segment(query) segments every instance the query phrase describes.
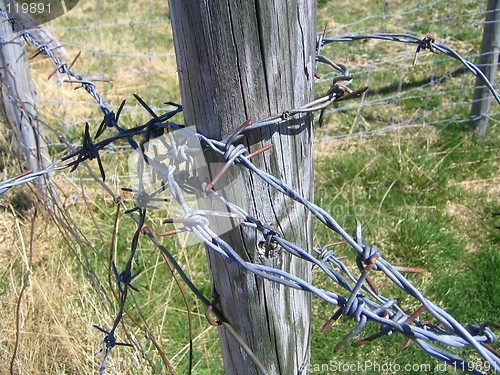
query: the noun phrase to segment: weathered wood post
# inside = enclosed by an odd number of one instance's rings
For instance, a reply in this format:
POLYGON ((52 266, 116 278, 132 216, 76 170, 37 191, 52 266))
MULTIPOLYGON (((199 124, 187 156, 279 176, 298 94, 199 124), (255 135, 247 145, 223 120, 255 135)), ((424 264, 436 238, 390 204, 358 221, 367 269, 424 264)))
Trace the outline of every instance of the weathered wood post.
MULTIPOLYGON (((230 0, 169 0, 183 105, 186 124, 196 125, 198 131, 212 138, 221 139, 239 127, 251 116, 256 120, 300 106, 313 99, 315 30, 315 1, 301 0, 250 1, 230 0)), ((309 361, 310 295, 260 279, 234 264, 225 262, 218 255, 208 254, 214 299, 225 317, 262 362, 270 374, 306 374, 309 361)), ((244 141, 250 152, 272 142, 273 149, 251 160, 260 167, 278 177, 310 199, 312 195, 313 168, 312 163, 312 115, 295 116, 282 125, 259 129, 246 136, 244 141)), ((287 239, 305 248, 311 249, 311 220, 306 211, 282 196, 251 174, 245 174, 243 185, 235 188, 232 200, 265 223, 275 225, 287 239)), ((236 228, 222 236, 244 259, 280 268, 307 280, 311 278, 311 267, 282 251, 269 258, 258 254, 261 238, 257 232, 241 228, 236 228)), ((219 327, 225 369, 227 374, 259 374, 256 366, 224 328, 219 327)))
MULTIPOLYGON (((500 0, 488 0, 487 9, 483 34, 481 50, 481 55, 479 61, 479 65, 494 87, 495 84, 500 51, 500 0)), ((477 78, 476 83, 471 111, 471 117, 472 125, 475 130, 477 136, 482 138, 486 135, 488 123, 488 114, 490 110, 492 97, 490 92, 485 86, 481 79, 477 78)))
MULTIPOLYGON (((40 121, 36 105, 36 93, 29 68, 24 41, 17 32, 13 32, 10 22, 0 22, 0 86, 3 116, 6 122, 16 134, 19 152, 25 155, 29 169, 33 171, 44 169, 50 162, 46 144, 41 136, 40 121)), ((4 0, 0 0, 0 9, 5 9, 4 0)), ((42 186, 43 180, 39 179, 37 182, 38 186, 42 186)))

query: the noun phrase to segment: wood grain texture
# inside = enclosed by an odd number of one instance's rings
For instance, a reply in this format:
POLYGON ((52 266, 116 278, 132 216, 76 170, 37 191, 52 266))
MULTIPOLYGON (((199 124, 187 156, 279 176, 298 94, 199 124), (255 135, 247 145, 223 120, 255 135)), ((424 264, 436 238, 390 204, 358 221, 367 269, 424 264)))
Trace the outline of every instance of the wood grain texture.
MULTIPOLYGON (((5 125, 10 127, 16 136, 17 146, 15 151, 25 157, 30 170, 35 171, 45 168, 50 162, 47 147, 41 135, 39 114, 36 105, 36 93, 29 67, 25 43, 18 33, 12 31, 12 25, 8 22, 0 22, 0 77, 1 81, 0 87, 2 102, 2 110, 5 121, 5 125)), ((40 187, 44 184, 43 179, 38 179, 34 182, 40 187)), ((0 0, 0 8, 5 9, 4 0, 0 0)))
MULTIPOLYGON (((315 26, 315 2, 303 0, 250 1, 230 0, 169 0, 183 105, 186 124, 195 125, 198 131, 212 138, 221 139, 239 127, 250 117, 257 120, 308 103, 313 97, 315 26)), ((284 287, 276 283, 265 281, 214 254, 208 254, 213 295, 225 317, 266 366, 270 374, 306 374, 309 358, 310 310, 310 296, 306 293, 284 287)), ((313 186, 312 143, 312 116, 296 116, 280 126, 261 128, 246 136, 244 142, 251 152, 269 143, 275 145, 271 150, 253 159, 253 163, 284 181, 306 197, 312 200, 313 186)), ((226 184, 232 183, 226 192, 228 198, 265 223, 275 225, 287 239, 306 249, 311 249, 311 218, 305 210, 276 192, 257 177, 245 172, 241 179, 233 179, 239 170, 235 168, 227 174, 226 184)), ((280 268, 307 280, 311 279, 310 266, 279 250, 275 256, 267 258, 259 253, 258 243, 264 238, 253 230, 237 227, 222 236, 245 260, 280 268)), ((220 335, 226 374, 259 374, 258 370, 232 337, 220 327, 220 335)), ((208 153, 204 156, 209 164, 222 163, 222 159, 208 153)))

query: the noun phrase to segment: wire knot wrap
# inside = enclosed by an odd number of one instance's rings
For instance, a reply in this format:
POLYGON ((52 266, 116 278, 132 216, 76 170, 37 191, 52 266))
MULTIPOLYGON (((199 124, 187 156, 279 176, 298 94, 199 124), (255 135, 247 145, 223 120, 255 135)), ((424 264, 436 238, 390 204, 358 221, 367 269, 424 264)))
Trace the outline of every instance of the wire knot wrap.
POLYGON ((290 110, 289 112, 288 110, 283 112, 282 111, 281 118, 284 122, 285 121, 289 120, 291 116, 290 110))
POLYGON ((110 333, 104 337, 103 341, 105 345, 105 348, 109 350, 116 346, 117 341, 115 335, 114 337, 114 333, 110 333))
POLYGON ((365 303, 362 299, 363 295, 357 295, 352 298, 352 295, 347 302, 343 307, 342 312, 342 314, 350 319, 354 319, 353 318, 357 321, 359 321, 361 315, 366 307, 365 303))
POLYGON ((335 77, 332 82, 332 85, 326 94, 326 96, 328 96, 331 98, 336 97, 334 98, 338 99, 343 96, 346 92, 350 92, 351 91, 348 86, 352 81, 352 77, 350 76, 338 76, 340 77, 335 77))
POLYGON ((233 163, 234 161, 235 160, 241 156, 248 154, 248 150, 243 144, 239 144, 235 146, 231 144, 227 144, 229 145, 226 145, 226 150, 224 154, 224 156, 225 160, 229 163, 233 163))
POLYGON ((229 141, 224 145, 225 150, 223 155, 226 161, 226 163, 220 170, 210 183, 205 186, 205 193, 212 189, 215 185, 222 177, 232 164, 234 164, 237 159, 246 154, 248 154, 248 150, 244 145, 240 144, 236 146, 232 145, 229 141))
POLYGON ((417 62, 418 56, 420 51, 428 49, 430 52, 438 54, 440 52, 433 47, 433 43, 435 42, 433 35, 429 33, 423 39, 419 40, 418 39, 418 44, 417 49, 416 49, 412 66, 415 66, 417 62))
POLYGON ((364 268, 363 263, 371 268, 369 269, 380 270, 376 263, 376 261, 378 258, 378 249, 376 246, 370 247, 363 243, 362 226, 361 222, 356 218, 356 241, 359 246, 362 250, 362 252, 358 252, 356 259, 357 266, 362 272, 364 268))
POLYGON ((104 132, 106 128, 116 127, 118 124, 119 117, 125 103, 124 99, 121 104, 117 113, 118 114, 116 114, 108 109, 107 108, 103 109, 104 115, 104 117, 100 124, 96 133, 95 138, 96 139, 104 132))
POLYGON ((356 258, 356 262, 360 270, 363 270, 364 267, 363 264, 367 265, 371 265, 372 270, 379 270, 379 269, 376 263, 376 259, 378 254, 378 248, 375 246, 371 247, 363 244, 361 246, 363 250, 363 252, 358 254, 356 258))
MULTIPOLYGON (((125 290, 130 287, 131 289, 137 292, 139 291, 136 287, 132 285, 133 279, 138 275, 132 275, 131 267, 127 264, 125 270, 119 273, 113 260, 112 262, 112 266, 116 279, 118 288, 121 294, 121 297, 124 298, 124 296, 128 291, 125 290)), ((131 250, 135 253, 135 248, 131 250)))
POLYGON ((266 240, 272 241, 274 236, 281 238, 283 237, 282 233, 275 227, 271 225, 263 224, 259 221, 257 221, 257 228, 262 234, 266 240))
POLYGON ((493 344, 497 342, 497 337, 493 331, 488 327, 475 324, 471 324, 466 326, 466 329, 474 336, 483 336, 487 339, 483 342, 493 344))
POLYGON ((109 354, 116 344, 116 340, 113 333, 110 334, 105 336, 104 342, 105 346, 103 349, 99 350, 99 351, 96 355, 100 353, 100 352, 104 350, 105 354, 100 369, 100 373, 103 373, 103 369, 107 368, 106 367, 107 359, 109 354))
POLYGON ((328 250, 326 249, 322 251, 319 256, 323 262, 328 262, 332 260, 336 257, 335 252, 332 250, 328 250))
POLYGON ((258 245, 264 247, 266 257, 269 257, 273 251, 274 251, 278 248, 279 244, 273 237, 283 238, 283 234, 275 227, 271 225, 264 224, 258 220, 256 221, 257 229, 263 234, 264 240, 258 245))
POLYGON ((192 228, 197 226, 206 228, 210 225, 208 218, 205 216, 196 211, 190 211, 183 215, 183 218, 187 220, 183 221, 183 225, 189 229, 190 230, 192 228))
POLYGON ((429 48, 430 52, 434 53, 435 51, 432 45, 435 41, 435 39, 433 35, 429 33, 425 36, 425 37, 418 42, 418 45, 416 51, 417 55, 421 50, 425 50, 429 48))
MULTIPOLYGON (((77 160, 72 162, 68 164, 68 167, 72 167, 71 172, 77 169, 80 163, 88 159, 89 160, 97 159, 98 164, 103 181, 105 181, 105 172, 100 158, 99 151, 100 150, 98 146, 92 142, 90 135, 89 125, 90 124, 86 123, 82 146, 82 148, 75 154, 78 155, 77 160)), ((69 156, 67 156, 61 160, 68 160, 69 156)), ((102 145, 99 147, 103 147, 102 145)), ((72 156, 76 155, 71 155, 72 156)))
POLYGON ((178 162, 181 161, 179 162, 191 161, 191 159, 188 154, 188 150, 189 152, 191 150, 190 146, 186 144, 181 144, 183 145, 176 145, 173 148, 174 155, 178 162))

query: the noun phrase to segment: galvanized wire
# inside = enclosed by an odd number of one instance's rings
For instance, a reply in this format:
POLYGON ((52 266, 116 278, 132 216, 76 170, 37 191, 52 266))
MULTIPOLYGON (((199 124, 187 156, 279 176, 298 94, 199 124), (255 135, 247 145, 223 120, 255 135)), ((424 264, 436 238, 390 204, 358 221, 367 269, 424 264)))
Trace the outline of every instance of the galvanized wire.
POLYGON ((349 42, 367 39, 374 39, 388 41, 398 42, 418 45, 415 53, 414 64, 416 63, 418 55, 421 51, 427 49, 433 52, 437 51, 443 53, 448 56, 461 62, 470 72, 479 77, 493 95, 498 104, 500 104, 500 95, 493 86, 478 66, 464 58, 457 52, 451 48, 435 42, 434 37, 430 34, 429 34, 423 38, 409 34, 385 33, 372 33, 374 34, 356 35, 345 35, 337 37, 322 38, 321 41, 323 45, 338 42, 349 42))
MULTIPOLYGON (((116 134, 98 142, 91 139, 87 128, 82 147, 49 165, 46 169, 21 175, 0 183, 0 195, 11 188, 34 180, 42 175, 67 168, 77 169, 88 160, 99 158, 100 150, 124 138, 135 151, 144 150, 145 143, 176 131, 182 132, 184 138, 195 139, 201 147, 196 149, 190 148, 189 144, 170 137, 169 150, 152 158, 139 151, 139 178, 142 179, 146 164, 162 180, 162 188, 155 192, 147 193, 142 183, 136 193, 137 208, 126 210, 137 224, 127 262, 122 272, 113 262, 114 275, 119 295, 119 309, 109 331, 97 326, 104 334, 104 356, 100 369, 104 374, 109 356, 116 345, 131 345, 117 342, 115 331, 122 319, 128 295, 134 291, 132 268, 139 238, 143 232, 169 260, 190 289, 216 316, 220 323, 230 328, 225 318, 197 288, 185 273, 174 257, 162 244, 152 229, 145 226, 147 210, 152 209, 158 193, 167 190, 183 210, 183 216, 176 219, 184 225, 178 230, 191 232, 211 251, 257 276, 292 288, 306 291, 339 308, 329 323, 343 315, 357 322, 357 327, 335 346, 336 351, 362 332, 367 324, 381 324, 379 333, 357 343, 360 345, 396 331, 417 342, 425 352, 442 361, 475 374, 480 374, 466 360, 436 345, 436 343, 453 348, 472 347, 500 374, 500 358, 488 345, 496 342, 497 338, 492 330, 484 325, 463 326, 449 314, 430 301, 403 276, 399 270, 384 259, 377 247, 365 245, 361 223, 357 223, 356 233, 353 237, 326 211, 308 200, 276 177, 258 168, 248 160, 249 150, 237 142, 243 135, 258 128, 280 124, 297 115, 319 111, 336 101, 361 94, 366 88, 354 90, 347 86, 353 81, 347 68, 319 54, 322 46, 328 43, 372 38, 416 44, 419 49, 436 49, 460 61, 469 70, 485 79, 485 83, 499 102, 499 95, 476 66, 451 49, 433 42, 430 37, 419 38, 408 34, 376 34, 330 38, 321 35, 318 39, 318 61, 330 65, 339 73, 325 95, 300 107, 267 117, 236 131, 222 140, 214 140, 168 120, 180 111, 180 107, 159 116, 138 97, 135 98, 145 107, 151 118, 146 124, 126 130, 119 125, 120 108, 117 114, 110 110, 96 91, 94 84, 71 70, 68 64, 59 60, 50 50, 33 38, 28 30, 23 30, 20 35, 52 60, 60 73, 68 75, 79 82, 98 104, 105 115, 97 134, 102 135, 107 128, 115 128, 116 134), (209 149, 222 156, 228 165, 237 165, 258 177, 269 186, 307 209, 322 223, 343 238, 353 249, 358 270, 352 272, 327 246, 314 249, 316 256, 286 240, 279 231, 230 202, 228 198, 207 187, 206 181, 202 181, 190 153, 197 153, 204 149, 209 149), (243 260, 234 249, 217 234, 210 224, 209 217, 214 216, 241 218, 241 228, 259 232, 265 240, 266 256, 277 247, 319 268, 345 291, 344 296, 319 288, 312 283, 282 270, 243 260), (379 295, 368 282, 368 274, 373 271, 380 271, 399 288, 417 300, 434 318, 439 324, 428 324, 411 314, 406 314, 396 300, 379 295), (191 209, 185 199, 186 191, 203 192, 224 204, 229 211, 219 212, 191 209)), ((105 175, 102 169, 101 178, 95 177, 116 200, 116 195, 104 184, 105 175)), ((266 371, 258 359, 253 357, 262 372, 266 371)), ((242 349, 249 350, 242 341, 242 349)), ((239 341, 238 333, 232 332, 239 341)), ((0 16, 6 17, 1 10, 0 16)))

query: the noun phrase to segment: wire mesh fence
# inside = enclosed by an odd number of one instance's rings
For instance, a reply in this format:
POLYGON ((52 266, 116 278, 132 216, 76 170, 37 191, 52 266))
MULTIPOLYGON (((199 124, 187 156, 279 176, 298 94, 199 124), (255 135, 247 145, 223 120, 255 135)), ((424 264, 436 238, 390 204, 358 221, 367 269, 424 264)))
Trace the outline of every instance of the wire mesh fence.
MULTIPOLYGON (((342 130, 325 134, 326 137, 342 138, 389 131, 404 127, 431 125, 439 132, 450 125, 469 121, 469 117, 474 81, 465 72, 464 68, 450 65, 449 55, 440 54, 420 56, 414 65, 414 50, 405 46, 386 45, 386 42, 371 39, 357 42, 332 46, 331 52, 335 57, 335 61, 342 62, 350 67, 350 72, 358 81, 370 87, 360 105, 350 103, 328 110, 334 122, 342 124, 345 119, 341 113, 359 113, 358 118, 346 134, 342 130), (400 114, 409 109, 414 109, 414 116, 401 118, 400 114)), ((458 48, 463 56, 472 61, 477 61, 486 10, 486 2, 475 2, 464 5, 454 2, 429 1, 416 4, 384 3, 370 6, 365 17, 359 17, 359 6, 348 4, 338 6, 334 21, 320 15, 320 22, 328 23, 327 28, 329 35, 368 34, 388 32, 400 34, 407 33, 419 35, 432 34, 436 41, 452 48, 458 48)), ((493 107, 489 117, 495 124, 498 120, 498 107, 493 107)), ((328 80, 329 74, 322 77, 328 80)))
MULTIPOLYGON (((86 46, 60 40, 68 47, 74 47, 94 56, 89 66, 106 67, 106 71, 93 70, 91 78, 76 73, 79 62, 73 67, 59 60, 52 50, 26 32, 22 33, 25 41, 58 68, 57 78, 51 80, 55 99, 42 96, 38 103, 44 113, 49 113, 47 140, 57 160, 41 171, 6 179, 0 184, 0 193, 44 175, 50 176, 62 201, 54 199, 48 208, 80 263, 86 271, 111 320, 95 322, 95 327, 104 334, 104 347, 99 368, 104 372, 116 345, 134 345, 153 368, 158 367, 146 349, 147 344, 155 347, 164 366, 172 373, 173 365, 159 341, 161 330, 152 334, 147 317, 141 316, 140 302, 141 288, 134 285, 133 263, 145 265, 146 247, 140 247, 140 237, 147 237, 160 250, 155 259, 164 258, 173 275, 178 274, 199 299, 197 309, 205 313, 209 322, 231 328, 203 292, 193 282, 169 246, 179 246, 162 240, 182 232, 191 232, 209 249, 259 276, 295 288, 309 291, 339 309, 325 325, 325 330, 342 314, 354 319, 358 326, 340 342, 336 350, 349 342, 371 322, 380 323, 380 332, 356 343, 363 345, 392 332, 402 333, 419 344, 428 353, 459 368, 478 373, 469 362, 431 343, 436 342, 452 347, 472 346, 498 373, 498 355, 489 345, 497 340, 492 330, 485 325, 462 326, 454 318, 425 298, 402 276, 400 271, 413 272, 409 268, 399 269, 386 262, 375 248, 364 244, 361 223, 357 224, 355 235, 350 235, 325 211, 302 197, 275 177, 255 168, 249 159, 257 156, 236 143, 242 134, 264 126, 273 126, 297 115, 324 110, 325 137, 363 136, 408 126, 435 125, 437 130, 464 120, 470 107, 472 90, 463 90, 463 85, 474 81, 461 70, 478 70, 475 66, 424 35, 417 37, 375 33, 381 23, 384 32, 391 18, 409 18, 401 29, 411 31, 462 19, 474 20, 462 31, 466 36, 471 30, 480 29, 483 12, 477 9, 465 15, 435 15, 434 10, 446 11, 449 7, 443 2, 435 2, 394 12, 385 4, 380 14, 334 28, 330 25, 318 48, 326 65, 336 65, 333 71, 319 69, 318 99, 311 103, 249 124, 222 140, 209 139, 170 120, 181 116, 176 93, 167 98, 175 102, 155 104, 157 91, 168 75, 175 76, 172 51, 162 49, 162 38, 168 38, 167 16, 151 5, 144 20, 139 19, 136 11, 129 11, 130 21, 111 23, 101 19, 105 11, 99 11, 92 21, 79 25, 53 27, 54 34, 74 33, 82 28, 98 41, 86 46), (250 215, 213 189, 217 182, 197 173, 193 155, 208 148, 224 157, 228 165, 238 164, 293 201, 306 207, 317 219, 336 233, 355 250, 359 276, 349 270, 328 246, 316 248, 316 257, 286 241, 276 229, 250 215), (210 215, 229 218, 248 230, 260 232, 263 239, 263 258, 270 257, 279 248, 318 267, 346 291, 346 295, 338 295, 275 269, 243 261, 208 222, 210 215), (370 63, 347 61, 350 56, 364 56, 358 47, 340 48, 337 42, 330 57, 328 47, 320 50, 326 43, 354 38, 327 36, 354 26, 369 33, 364 39, 389 38, 406 38, 411 47, 376 47, 370 63), (379 295, 369 277, 371 269, 382 271, 392 282, 421 303, 423 307, 411 313, 405 313, 396 300, 379 295), (160 233, 154 209, 165 201, 166 194, 182 208, 182 213, 162 223, 175 223, 177 228, 160 233), (207 212, 190 208, 184 197, 196 190, 209 194, 227 208, 225 212, 207 212), (104 30, 125 27, 126 47, 134 43, 149 46, 140 53, 130 52, 120 42, 109 47, 103 39, 104 30), (343 134, 332 134, 328 124, 351 110, 357 111, 360 121, 343 134), (380 106, 389 103, 393 106, 414 106, 419 109, 411 119, 399 119, 396 111, 377 115, 380 106), (124 339, 118 340, 116 332, 124 317, 137 322, 134 334, 124 329, 124 339), (415 67, 411 68, 417 47, 441 50, 442 54, 429 58, 420 53, 415 67), (86 210, 93 220, 89 228, 81 228, 72 216, 86 210), (136 62, 140 67, 114 73, 112 67, 124 66, 123 59, 136 62), (133 221, 119 229, 120 206, 124 208, 133 221), (160 182, 159 189, 148 190, 144 180, 146 175, 160 182), (121 101, 132 92, 145 92, 136 98, 138 106, 121 101), (428 310, 439 324, 424 322, 418 316, 428 310), (441 93, 436 82, 459 79, 441 93), (166 149, 162 151, 148 145, 154 139, 161 139, 166 149), (126 165, 131 149, 140 151, 138 160, 126 165), (420 69, 414 72, 408 88, 405 82, 409 69, 420 69), (147 336, 150 344, 139 343, 139 331, 147 336), (134 195, 131 203, 121 199, 128 192, 134 195), (92 134, 87 122, 101 125, 92 134), (116 215, 105 212, 116 203, 116 215), (68 92, 67 85, 73 85, 81 90, 68 92), (130 80, 134 82, 132 89, 121 84, 130 80), (90 190, 86 187, 101 184, 101 189, 90 190), (96 160, 95 167, 89 167, 86 161, 96 160), (131 80, 129 75, 138 75, 144 78, 131 80), (356 105, 344 99, 356 97, 356 105), (95 101, 81 94, 85 90, 95 101), (442 100, 450 100, 451 105, 443 105, 442 100), (83 141, 78 137, 85 128, 83 141), (117 254, 120 240, 122 254, 117 254), (131 173, 134 164, 139 172, 131 173), (371 86, 365 94, 364 85, 371 86)), ((183 355, 193 350, 193 333, 183 355)), ((181 292, 181 282, 173 276, 181 292)), ((471 50, 470 59, 477 57, 471 50)))
MULTIPOLYGON (((321 129, 316 139, 343 138, 381 133, 407 127, 434 126, 439 131, 453 124, 468 123, 474 83, 463 65, 458 65, 446 54, 422 54, 413 67, 415 47, 372 39, 327 46, 325 53, 338 63, 349 67, 349 74, 355 78, 359 85, 370 87, 359 103, 345 102, 325 111, 325 129, 321 129), (346 116, 354 116, 356 121, 346 121, 346 116), (409 118, 400 114, 415 113, 409 118)), ((179 102, 174 50, 168 17, 168 9, 152 5, 139 9, 123 9, 119 23, 115 18, 110 5, 98 3, 93 18, 79 10, 79 14, 69 15, 50 25, 50 30, 73 56, 80 50, 84 54, 79 63, 88 67, 88 74, 95 82, 105 102, 115 111, 124 97, 132 97, 132 93, 139 93, 153 109, 166 110, 160 98, 179 102)), ((457 50, 465 58, 473 62, 478 60, 487 2, 473 2, 460 12, 461 4, 438 1, 425 1, 418 4, 390 3, 369 6, 364 17, 360 7, 341 3, 337 5, 338 12, 328 12, 328 1, 318 18, 318 24, 326 25, 330 37, 353 34, 370 34, 383 32, 408 33, 421 37, 429 33, 433 34, 436 42, 457 50), (327 14, 336 14, 333 20, 327 14)), ((40 66, 40 75, 36 77, 39 94, 38 103, 47 120, 54 124, 65 124, 58 131, 73 139, 76 129, 87 120, 99 121, 100 116, 98 104, 84 95, 74 95, 59 78, 45 82, 47 65, 40 59, 33 59, 35 72, 40 66), (75 115, 79 111, 83 116, 75 115)), ((326 92, 335 73, 320 69, 317 83, 318 93, 326 92)), ((125 121, 134 122, 141 113, 137 107, 128 105, 125 121)), ((492 123, 498 123, 498 109, 494 106, 489 116, 492 123)), ((48 144, 55 146, 60 144, 56 136, 48 133, 48 144)))

